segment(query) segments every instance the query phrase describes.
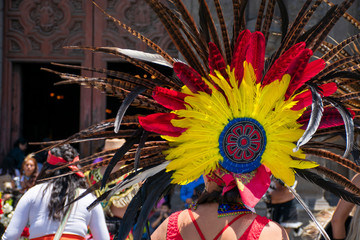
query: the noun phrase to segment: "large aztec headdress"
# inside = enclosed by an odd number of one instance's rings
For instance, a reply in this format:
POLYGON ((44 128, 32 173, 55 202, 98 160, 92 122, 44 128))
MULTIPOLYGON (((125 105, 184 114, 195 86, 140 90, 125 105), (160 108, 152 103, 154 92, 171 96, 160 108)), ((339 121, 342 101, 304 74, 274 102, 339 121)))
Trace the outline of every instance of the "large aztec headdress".
MULTIPOLYGON (((108 164, 102 184, 128 173, 128 177, 118 185, 103 194, 94 204, 138 182, 146 180, 141 189, 130 204, 118 237, 122 240, 134 224, 138 226, 134 232, 135 239, 140 237, 146 219, 153 205, 171 184, 185 184, 205 174, 209 174, 218 169, 233 175, 236 181, 244 202, 254 205, 267 188, 271 173, 289 186, 293 185, 296 174, 348 201, 360 204, 359 189, 343 176, 315 162, 304 159, 306 155, 312 155, 336 162, 356 172, 360 172, 359 166, 347 158, 354 148, 354 132, 359 130, 353 119, 358 117, 358 85, 354 81, 360 77, 358 70, 360 56, 356 51, 352 55, 344 48, 359 38, 360 34, 352 36, 339 43, 333 44, 327 42, 326 37, 337 21, 343 17, 359 29, 360 23, 346 12, 353 2, 346 0, 337 6, 325 0, 306 1, 290 28, 286 9, 282 0, 262 0, 254 31, 245 30, 245 16, 246 0, 233 0, 234 23, 230 40, 219 0, 214 1, 222 39, 218 36, 214 21, 206 1, 199 0, 199 28, 181 0, 163 1, 145 0, 160 19, 185 62, 175 60, 155 43, 99 8, 109 18, 153 49, 158 54, 151 54, 111 47, 71 47, 113 54, 141 68, 154 77, 146 79, 128 73, 103 69, 87 69, 108 74, 107 78, 89 78, 71 74, 59 73, 66 83, 76 83, 90 86, 123 99, 117 117, 92 126, 62 142, 72 142, 117 137, 126 138, 126 143, 117 151, 99 153, 81 160, 84 171, 108 164), (276 5, 280 8, 281 17, 282 40, 278 49, 269 57, 265 59, 265 50, 276 5), (305 28, 311 17, 323 1, 331 7, 321 20, 310 28, 305 28), (345 135, 346 147, 333 143, 320 141, 313 137, 345 135), (126 111, 130 105, 148 109, 155 113, 144 116, 127 116, 126 111), (175 75, 167 76, 157 70, 154 64, 166 66, 174 70, 175 75), (109 156, 99 164, 87 164, 101 155, 109 156), (111 173, 117 162, 123 162, 123 168, 111 173), (343 156, 333 153, 328 149, 343 149, 343 156), (115 133, 106 130, 115 126, 115 133), (317 60, 311 59, 315 51, 317 60), (351 192, 342 190, 345 185, 351 192), (161 136, 163 140, 158 140, 155 136, 161 136), (125 130, 119 126, 129 126, 125 130)), ((100 187, 100 183, 92 186, 84 195, 100 187)), ((67 67, 86 69, 83 67, 68 66, 67 67)))

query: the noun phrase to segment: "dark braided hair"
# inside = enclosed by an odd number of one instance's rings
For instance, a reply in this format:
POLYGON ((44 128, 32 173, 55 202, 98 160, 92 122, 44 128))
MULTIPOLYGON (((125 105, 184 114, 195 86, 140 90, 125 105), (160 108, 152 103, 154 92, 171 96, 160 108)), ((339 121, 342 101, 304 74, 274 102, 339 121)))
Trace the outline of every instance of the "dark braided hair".
MULTIPOLYGON (((43 193, 52 185, 50 201, 48 205, 49 213, 49 218, 55 220, 60 220, 67 210, 68 210, 69 206, 65 208, 65 204, 69 203, 70 201, 74 200, 77 187, 78 188, 86 188, 86 183, 84 179, 75 174, 71 174, 49 180, 46 188, 43 193)), ((55 156, 60 157, 69 162, 73 161, 74 158, 80 154, 72 146, 68 144, 64 144, 64 145, 50 149, 51 154, 55 156)), ((43 167, 41 171, 37 180, 44 178, 55 176, 59 176, 67 173, 71 171, 68 167, 54 171, 51 170, 59 166, 50 165, 46 162, 43 167)))
POLYGON ((205 190, 199 197, 197 201, 197 204, 203 204, 207 203, 216 202, 222 204, 239 204, 241 201, 241 199, 239 191, 237 187, 234 188, 222 195, 222 191, 216 191, 208 192, 205 190))

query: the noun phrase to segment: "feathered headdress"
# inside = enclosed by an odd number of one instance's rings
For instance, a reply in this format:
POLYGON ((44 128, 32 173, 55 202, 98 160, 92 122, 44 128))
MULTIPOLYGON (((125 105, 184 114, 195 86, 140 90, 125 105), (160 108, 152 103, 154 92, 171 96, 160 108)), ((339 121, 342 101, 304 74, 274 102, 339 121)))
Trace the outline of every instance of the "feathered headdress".
MULTIPOLYGON (((230 38, 219 0, 214 0, 222 41, 218 35, 213 18, 206 1, 199 0, 200 25, 197 25, 181 0, 172 0, 167 4, 157 0, 145 0, 160 19, 185 62, 175 60, 155 43, 107 13, 94 3, 110 19, 153 49, 157 54, 144 53, 112 47, 70 47, 114 54, 153 75, 151 79, 140 78, 129 73, 98 69, 87 69, 108 74, 109 78, 90 78, 62 73, 57 73, 66 80, 61 83, 75 83, 88 85, 117 96, 123 100, 116 118, 90 127, 63 141, 72 142, 80 140, 118 137, 126 138, 125 144, 112 154, 112 159, 107 159, 95 165, 86 164, 100 154, 82 160, 86 170, 108 164, 102 185, 126 173, 130 173, 122 182, 102 195, 97 202, 138 182, 146 180, 138 194, 134 197, 125 216, 127 220, 122 226, 118 237, 122 239, 134 224, 138 224, 134 234, 135 238, 139 237, 150 209, 170 184, 185 184, 205 174, 210 174, 220 169, 225 176, 232 175, 245 203, 253 207, 267 189, 271 173, 289 186, 293 185, 296 174, 330 191, 343 199, 360 204, 360 189, 343 176, 312 161, 306 160, 305 155, 313 155, 334 161, 356 172, 360 172, 360 167, 347 158, 354 147, 354 132, 358 129, 353 120, 358 114, 358 92, 354 91, 353 83, 360 76, 357 70, 360 57, 357 53, 350 55, 344 48, 359 38, 360 34, 354 35, 335 45, 327 42, 326 38, 337 21, 342 17, 349 20, 357 29, 360 23, 346 12, 353 2, 348 0, 336 5, 324 0, 306 0, 290 28, 286 7, 282 0, 262 0, 254 31, 245 30, 245 16, 246 0, 233 0, 234 24, 230 38), (280 8, 282 36, 280 47, 269 57, 265 59, 265 51, 276 4, 280 8), (332 6, 321 20, 309 29, 305 28, 317 8, 323 1, 332 6), (343 133, 345 128, 346 147, 331 143, 316 141, 313 137, 343 133), (131 104, 155 112, 145 116, 135 117, 126 115, 126 110, 131 104), (157 70, 153 63, 172 68, 175 74, 169 77, 157 70), (339 148, 344 150, 343 157, 324 148, 339 148), (110 175, 114 167, 120 160, 126 166, 110 175), (315 51, 319 57, 316 61, 311 59, 315 51), (115 127, 115 133, 105 130, 111 127, 115 127), (123 125, 132 126, 125 130, 119 127, 123 125), (342 190, 345 185, 352 193, 342 190), (152 138, 160 135, 163 140, 152 138)), ((84 195, 100 187, 100 183, 92 186, 84 195)), ((84 67, 66 66, 76 68, 84 67)))

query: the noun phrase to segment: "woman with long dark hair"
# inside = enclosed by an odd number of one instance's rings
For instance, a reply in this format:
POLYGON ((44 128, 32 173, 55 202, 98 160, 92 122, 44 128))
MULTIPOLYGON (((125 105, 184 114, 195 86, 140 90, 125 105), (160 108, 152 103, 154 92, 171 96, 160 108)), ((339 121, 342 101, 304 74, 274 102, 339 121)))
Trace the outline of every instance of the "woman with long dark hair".
POLYGON ((77 151, 68 144, 53 148, 49 152, 47 161, 39 175, 37 182, 42 179, 54 176, 59 176, 44 183, 40 183, 28 190, 20 200, 17 206, 13 217, 2 239, 18 239, 22 231, 27 224, 29 225, 30 239, 42 240, 49 239, 54 239, 55 234, 60 235, 62 239, 84 239, 88 231, 88 226, 95 240, 105 240, 109 239, 109 234, 106 227, 103 211, 100 205, 89 211, 86 209, 96 198, 92 195, 88 195, 71 205, 66 204, 73 200, 78 195, 85 191, 86 187, 83 173, 74 165, 65 168, 55 169, 62 165, 77 161, 79 159, 77 151), (73 170, 75 174, 67 174, 73 170))

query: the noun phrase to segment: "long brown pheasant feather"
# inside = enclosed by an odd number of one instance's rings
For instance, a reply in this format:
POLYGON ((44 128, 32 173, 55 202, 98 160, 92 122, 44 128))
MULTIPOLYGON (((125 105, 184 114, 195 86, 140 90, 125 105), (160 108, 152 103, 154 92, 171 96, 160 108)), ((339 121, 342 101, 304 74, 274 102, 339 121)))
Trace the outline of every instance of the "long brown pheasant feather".
POLYGON ((303 148, 303 150, 306 154, 313 155, 335 162, 345 167, 354 171, 355 172, 360 173, 360 166, 357 165, 351 161, 346 158, 343 157, 330 151, 322 149, 307 148, 303 148))
POLYGON ((127 31, 134 36, 138 38, 143 42, 162 56, 172 64, 175 62, 174 59, 159 46, 152 41, 141 34, 135 30, 123 23, 119 20, 115 18, 109 14, 103 9, 95 2, 93 0, 93 4, 104 14, 114 22, 127 31))
POLYGON ((222 10, 219 0, 214 0, 215 5, 217 14, 220 24, 221 31, 223 40, 227 64, 229 64, 231 61, 232 52, 230 46, 230 42, 228 33, 225 21, 222 10))

